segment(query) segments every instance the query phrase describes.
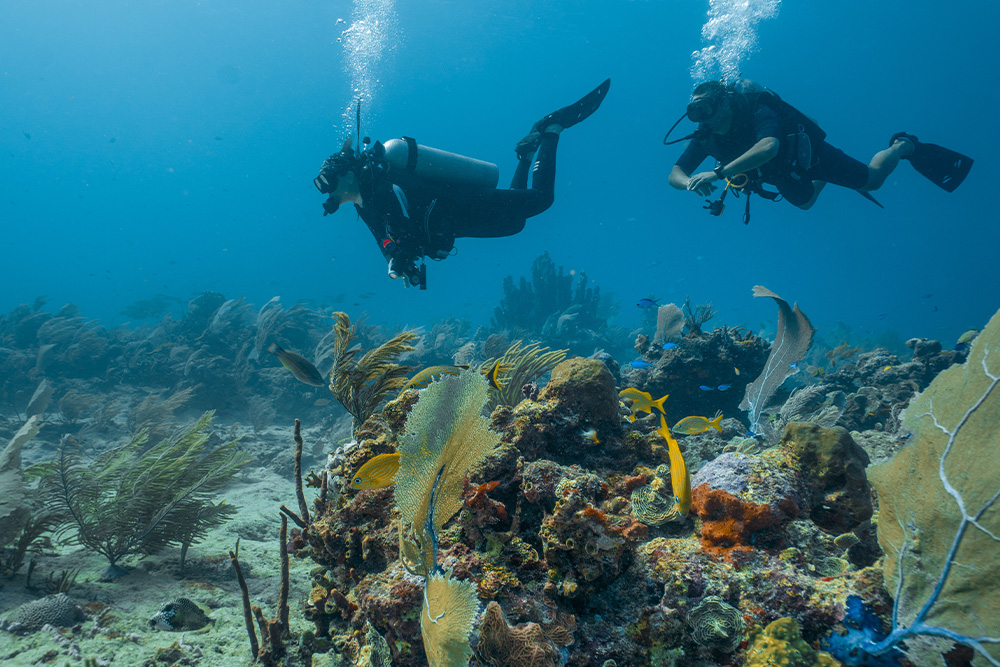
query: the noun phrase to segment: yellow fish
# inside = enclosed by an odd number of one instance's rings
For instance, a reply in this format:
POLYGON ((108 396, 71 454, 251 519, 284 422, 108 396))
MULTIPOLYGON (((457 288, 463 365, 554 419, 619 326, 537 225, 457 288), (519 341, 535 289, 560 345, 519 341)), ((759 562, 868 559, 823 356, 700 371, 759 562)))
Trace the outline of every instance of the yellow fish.
POLYGON ((711 421, 707 418, 702 416, 689 416, 679 421, 672 429, 686 435, 692 435, 702 433, 710 428, 714 428, 721 433, 722 431, 720 424, 723 417, 721 413, 715 416, 711 421))
MULTIPOLYGON (((650 394, 635 388, 626 388, 619 392, 619 397, 630 399, 632 402, 631 408, 633 412, 652 412, 653 407, 657 409, 662 413, 664 401, 670 396, 665 394, 662 398, 654 400, 650 394)), ((628 418, 630 422, 635 422, 635 417, 631 415, 628 418)))
POLYGON ((404 387, 406 389, 421 389, 426 387, 432 382, 447 376, 457 375, 460 371, 469 369, 470 365, 433 365, 423 369, 410 378, 404 387))
POLYGON ((600 444, 600 441, 597 435, 596 429, 592 428, 588 429, 582 430, 581 429, 580 436, 596 444, 600 444))
POLYGON ((501 380, 501 375, 508 372, 511 368, 512 364, 503 364, 498 359, 492 366, 486 369, 480 367, 480 372, 483 372, 488 382, 490 387, 497 391, 502 391, 505 385, 507 381, 501 380))
POLYGON ((375 456, 362 465, 355 475, 350 484, 351 488, 362 490, 367 489, 381 489, 393 484, 400 465, 400 453, 386 453, 375 456))
POLYGON ((690 476, 676 440, 672 435, 666 424, 664 416, 660 414, 660 428, 657 432, 668 442, 668 454, 670 462, 671 484, 674 492, 677 509, 681 516, 685 516, 689 511, 692 500, 690 482, 690 476))

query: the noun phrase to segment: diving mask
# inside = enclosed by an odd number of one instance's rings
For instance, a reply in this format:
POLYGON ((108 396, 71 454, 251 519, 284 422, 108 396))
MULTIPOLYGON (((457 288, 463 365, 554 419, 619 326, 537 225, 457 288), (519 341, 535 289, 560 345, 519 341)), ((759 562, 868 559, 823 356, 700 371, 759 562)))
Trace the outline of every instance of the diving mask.
POLYGON ((313 182, 321 194, 329 194, 336 190, 338 182, 338 175, 334 172, 325 173, 321 172, 318 177, 313 180, 313 182))
POLYGON ((690 120, 696 123, 702 123, 708 121, 716 115, 721 97, 698 97, 690 102, 687 106, 687 115, 690 120))

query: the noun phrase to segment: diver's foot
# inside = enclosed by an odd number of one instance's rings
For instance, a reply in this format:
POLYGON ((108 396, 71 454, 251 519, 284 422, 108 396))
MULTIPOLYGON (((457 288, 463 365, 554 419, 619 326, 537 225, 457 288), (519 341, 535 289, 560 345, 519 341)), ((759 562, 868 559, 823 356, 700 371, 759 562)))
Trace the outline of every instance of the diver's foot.
POLYGON ((515 149, 519 159, 524 160, 531 159, 539 147, 541 140, 541 133, 533 129, 532 131, 518 142, 515 149))
POLYGON ((890 148, 899 148, 899 155, 900 159, 907 159, 915 152, 919 142, 915 136, 904 132, 898 132, 890 138, 890 148))
POLYGON ((520 159, 524 159, 536 151, 540 143, 542 133, 551 132, 558 134, 564 129, 572 126, 586 119, 598 109, 609 91, 611 79, 607 79, 595 89, 573 104, 562 108, 545 116, 533 125, 530 132, 517 145, 515 149, 520 159))

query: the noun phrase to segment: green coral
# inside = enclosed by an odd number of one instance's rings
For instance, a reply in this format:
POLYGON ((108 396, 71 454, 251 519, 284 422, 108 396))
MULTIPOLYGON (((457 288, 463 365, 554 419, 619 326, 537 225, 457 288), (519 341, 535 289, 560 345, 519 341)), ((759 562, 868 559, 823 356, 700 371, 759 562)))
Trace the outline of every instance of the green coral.
POLYGON ((801 636, 799 625, 793 618, 782 618, 771 622, 764 630, 755 625, 750 631, 750 641, 746 654, 746 667, 837 667, 841 664, 825 652, 814 650, 801 636))

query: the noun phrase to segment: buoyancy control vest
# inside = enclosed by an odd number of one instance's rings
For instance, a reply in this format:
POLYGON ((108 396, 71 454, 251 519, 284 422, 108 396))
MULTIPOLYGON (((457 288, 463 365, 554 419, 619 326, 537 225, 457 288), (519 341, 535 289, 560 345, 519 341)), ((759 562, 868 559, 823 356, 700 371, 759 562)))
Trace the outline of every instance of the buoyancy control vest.
POLYGON ((826 139, 826 133, 813 119, 782 99, 777 93, 747 78, 730 86, 732 93, 739 95, 745 102, 747 111, 751 116, 758 105, 763 105, 773 110, 778 116, 781 147, 776 163, 791 173, 804 174, 813 165, 814 147, 826 139))

